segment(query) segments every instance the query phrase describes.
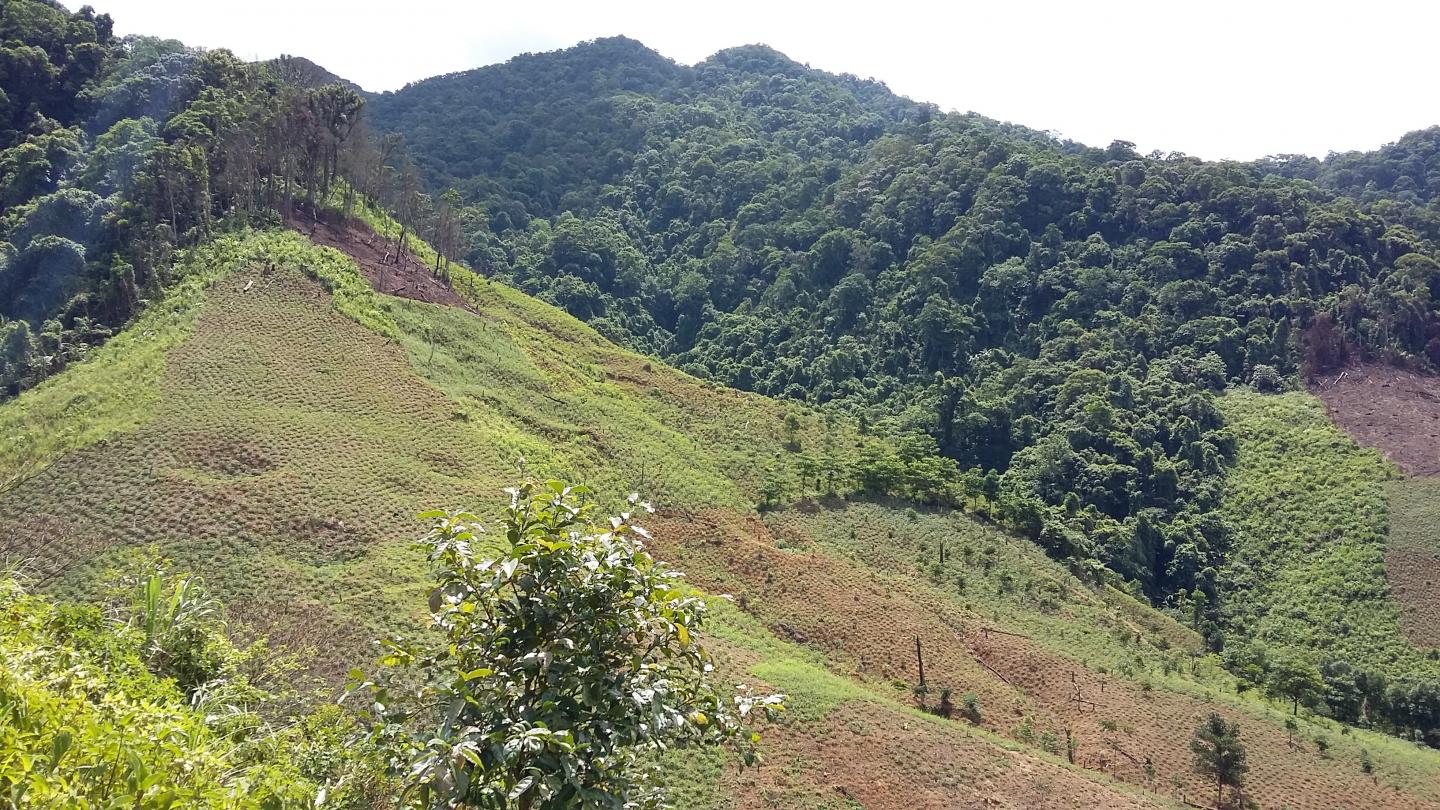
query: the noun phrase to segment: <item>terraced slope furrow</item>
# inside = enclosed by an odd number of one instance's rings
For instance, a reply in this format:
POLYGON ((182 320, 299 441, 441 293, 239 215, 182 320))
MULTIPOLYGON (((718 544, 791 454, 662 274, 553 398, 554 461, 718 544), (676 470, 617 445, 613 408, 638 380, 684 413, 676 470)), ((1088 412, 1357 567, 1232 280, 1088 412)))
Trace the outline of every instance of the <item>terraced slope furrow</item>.
MULTIPOLYGON (((211 291, 191 337, 168 355, 159 400, 137 430, 70 454, 26 481, 0 501, 0 533, 7 537, 7 553, 31 558, 33 572, 63 593, 84 594, 105 568, 120 565, 123 557, 152 546, 181 569, 202 572, 245 616, 307 628, 303 640, 337 647, 336 668, 347 658, 365 660, 372 632, 354 620, 384 614, 391 606, 376 600, 385 580, 360 576, 372 556, 385 554, 387 545, 414 533, 416 510, 428 503, 452 504, 489 497, 499 482, 498 467, 484 463, 487 446, 455 422, 450 402, 416 376, 397 347, 338 313, 320 286, 293 269, 240 268, 211 291)), ((422 572, 412 560, 406 580, 422 572)))
MULTIPOLYGON (((231 253, 195 306, 192 329, 163 354, 155 395, 131 425, 74 446, 0 496, 0 533, 7 559, 24 559, 29 572, 55 593, 96 597, 109 569, 124 570, 153 554, 205 576, 242 622, 260 627, 292 648, 312 648, 318 673, 330 676, 371 658, 379 634, 416 629, 424 592, 424 561, 408 546, 419 528, 412 515, 430 506, 492 506, 523 452, 533 471, 587 477, 614 488, 642 472, 696 508, 743 509, 748 497, 728 472, 769 448, 728 433, 764 419, 754 436, 776 433, 783 406, 709 389, 672 371, 649 369, 571 322, 497 289, 485 317, 398 299, 352 300, 334 271, 339 255, 302 247, 292 235, 261 234, 231 253), (654 391, 641 390, 646 377, 664 378, 654 391), (613 380, 602 360, 624 369, 613 380), (384 324, 377 332, 356 320, 384 324)), ((797 675, 823 687, 795 697, 796 716, 771 736, 772 767, 735 777, 722 760, 682 758, 677 778, 696 806, 846 807, 854 795, 872 807, 1037 806, 1153 807, 1154 801, 1041 756, 1007 750, 995 741, 846 685, 819 658, 733 610, 717 620, 715 644, 737 680, 764 683, 755 671, 797 675), (867 718, 844 726, 851 754, 821 742, 837 731, 831 709, 867 718), (907 767, 918 745, 937 750, 929 773, 907 767)), ((55 383, 81 399, 87 380, 84 367, 55 383)), ((89 412, 69 414, 80 428, 89 412)))
MULTIPOLYGON (((1190 768, 1190 732, 1212 711, 1240 724, 1251 753, 1251 778, 1245 794, 1265 807, 1322 808, 1371 806, 1377 788, 1384 788, 1385 807, 1440 807, 1433 753, 1373 733, 1348 733, 1300 718, 1298 737, 1285 729, 1285 711, 1236 697, 1234 682, 1211 657, 1200 656, 1199 638, 1170 620, 1136 605, 1128 595, 1093 591, 1029 546, 954 514, 926 514, 882 503, 829 501, 766 514, 764 520, 716 512, 656 523, 660 550, 708 590, 729 593, 778 637, 801 643, 822 656, 828 668, 878 699, 911 704, 918 677, 914 639, 920 639, 931 708, 942 689, 951 689, 959 720, 1176 800, 1204 801, 1214 790, 1190 768), (978 697, 979 718, 962 718, 962 697, 978 697), (940 539, 947 544, 947 566, 936 565, 940 539), (1368 776, 1360 762, 1385 760, 1368 776), (1324 736, 1329 749, 1322 753, 1313 739, 1324 736)), ((750 669, 783 691, 805 693, 805 678, 761 662, 750 669)))
MULTIPOLYGON (((1128 595, 1084 583, 1034 548, 959 514, 919 511, 901 503, 806 498, 762 515, 753 506, 765 460, 791 451, 780 427, 793 406, 713 387, 612 345, 570 317, 498 284, 462 275, 455 286, 475 311, 372 294, 344 256, 307 245, 299 235, 267 233, 239 239, 193 303, 193 326, 164 352, 154 390, 140 415, 98 438, 83 429, 91 411, 60 412, 53 421, 78 438, 0 497, 0 538, 56 592, 94 596, 107 569, 128 567, 149 548, 208 578, 240 617, 293 647, 314 647, 317 672, 329 675, 370 660, 375 637, 416 628, 425 586, 423 562, 410 545, 419 528, 411 515, 440 505, 491 509, 521 460, 530 472, 587 481, 602 492, 650 491, 662 507, 653 524, 658 550, 716 598, 711 637, 729 677, 790 693, 793 715, 766 737, 771 766, 738 775, 717 755, 678 753, 671 777, 683 807, 1144 807, 1210 795, 1190 766, 1187 738, 1201 717, 1213 710, 1242 721, 1255 773, 1248 793, 1266 805, 1313 809, 1360 805, 1378 789, 1394 807, 1440 807, 1434 758, 1362 731, 1344 739, 1302 719, 1303 735, 1331 734, 1328 755, 1309 743, 1290 747, 1280 714, 1257 700, 1237 700, 1232 681, 1201 653, 1196 636, 1128 595), (945 687, 958 707, 973 693, 978 717, 943 719, 916 709, 914 638, 921 641, 932 708, 945 687), (1373 776, 1361 773, 1362 747, 1375 763, 1373 776)), ((799 411, 798 445, 850 456, 869 440, 844 424, 799 411)), ((89 376, 84 364, 56 380, 45 400, 84 402, 89 376)), ((24 398, 0 409, 0 425, 36 400, 24 398)))

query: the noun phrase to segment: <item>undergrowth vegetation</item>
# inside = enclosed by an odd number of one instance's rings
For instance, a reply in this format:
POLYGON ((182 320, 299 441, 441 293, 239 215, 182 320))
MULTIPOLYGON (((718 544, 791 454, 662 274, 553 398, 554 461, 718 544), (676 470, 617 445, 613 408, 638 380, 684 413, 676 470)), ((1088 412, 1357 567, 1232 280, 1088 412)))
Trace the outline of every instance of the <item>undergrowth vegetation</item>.
POLYGON ((1221 403, 1239 439, 1239 461, 1226 482, 1225 516, 1236 528, 1236 545, 1223 573, 1227 664, 1246 682, 1294 704, 1320 709, 1343 721, 1372 725, 1435 745, 1440 711, 1440 658, 1417 647, 1402 631, 1400 608, 1392 597, 1386 569, 1387 484, 1399 474, 1374 450, 1362 449, 1330 423, 1320 402, 1303 394, 1271 396, 1232 391, 1221 403))
POLYGON ((1229 635, 1242 643, 1247 639, 1317 658, 1337 656, 1393 675, 1417 669, 1424 658, 1398 633, 1398 613, 1388 597, 1383 556, 1388 522, 1384 485, 1396 474, 1377 452, 1361 448, 1329 422, 1319 401, 1300 393, 1268 396, 1236 391, 1221 400, 1240 446, 1239 460, 1228 479, 1224 514, 1236 527, 1236 543, 1223 575, 1227 581, 1225 613, 1229 635))
MULTIPOLYGON (((12 556, 27 556, 48 587, 73 596, 94 596, 97 577, 154 544, 181 567, 204 568, 238 620, 264 619, 278 645, 318 648, 310 670, 330 679, 372 654, 368 641, 412 627, 425 592, 423 564, 409 549, 416 513, 431 507, 489 503, 520 461, 539 474, 568 474, 616 494, 638 488, 656 495, 659 550, 711 593, 734 593, 735 603, 716 601, 710 632, 723 671, 793 695, 792 713, 771 744, 779 766, 739 778, 705 756, 678 766, 671 781, 695 780, 704 795, 753 791, 788 797, 793 806, 824 807, 833 798, 813 780, 847 746, 865 747, 867 736, 923 721, 917 740, 971 757, 976 773, 998 778, 995 744, 1028 728, 1064 740, 1067 672, 1083 673, 1086 699, 1094 700, 1103 680, 1126 727, 1152 727, 1147 700, 1203 700, 1210 690, 1227 691, 1225 675, 1197 654, 1200 638, 1127 595, 1077 576, 1029 544, 953 512, 888 500, 845 502, 792 479, 784 502, 757 516, 769 466, 828 451, 853 466, 879 441, 839 419, 712 386, 610 345, 586 326, 521 294, 477 278, 466 294, 479 313, 374 295, 346 259, 292 234, 261 232, 223 242, 190 336, 166 354, 157 401, 134 429, 60 457, 0 498, 0 515, 12 556), (948 722, 916 709, 909 637, 894 634, 911 623, 924 638, 933 689, 951 688, 960 711, 948 722), (90 515, 85 533, 66 529, 62 514, 90 515), (1023 634, 1017 649, 987 629, 1023 634), (69 487, 82 474, 102 487, 69 487), (1014 682, 997 680, 976 656, 1014 682)), ((1078 740, 1077 762, 1102 756, 1106 731, 1070 722, 1078 740)), ((1377 744, 1371 754, 1386 774, 1401 773, 1393 755, 1377 744)), ((954 771, 936 766, 918 785, 948 785, 954 771)), ((29 394, 0 409, 25 408, 29 394)))
MULTIPOLYGON (((323 785, 360 761, 345 745, 353 721, 329 709, 300 719, 266 715, 279 697, 250 682, 245 673, 264 671, 263 649, 237 649, 225 638, 219 613, 195 622, 169 651, 209 657, 202 681, 182 689, 171 659, 157 661, 153 621, 148 628, 140 611, 119 622, 92 606, 57 605, 26 592, 16 579, 0 578, 0 800, 9 806, 41 808, 126 807, 150 810, 178 807, 253 810, 314 807, 323 785)), ((353 779, 347 787, 331 786, 330 797, 341 807, 366 789, 353 779)), ((176 633, 174 614, 165 632, 176 633)))

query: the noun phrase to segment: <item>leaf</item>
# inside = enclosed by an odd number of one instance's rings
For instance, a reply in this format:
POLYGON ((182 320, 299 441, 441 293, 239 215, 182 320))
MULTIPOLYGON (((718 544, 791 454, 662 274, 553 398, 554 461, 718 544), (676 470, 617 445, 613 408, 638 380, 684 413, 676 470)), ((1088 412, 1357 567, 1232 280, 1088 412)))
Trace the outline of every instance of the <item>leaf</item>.
POLYGON ((517 801, 524 793, 528 791, 535 781, 535 777, 531 775, 520 780, 509 793, 507 797, 509 801, 517 801))
POLYGON ((50 770, 54 770, 71 746, 73 739, 71 734, 66 731, 61 731, 56 735, 52 741, 51 750, 51 757, 49 765, 50 770))
POLYGON ((487 677, 494 674, 494 670, 489 668, 477 668, 464 674, 464 680, 470 681, 487 677))
POLYGON ((518 559, 511 558, 506 560, 500 565, 502 578, 508 580, 513 576, 518 567, 520 562, 518 559))
POLYGON ((676 627, 677 634, 683 646, 689 646, 690 642, 690 636, 688 630, 684 624, 676 623, 675 627, 676 627))

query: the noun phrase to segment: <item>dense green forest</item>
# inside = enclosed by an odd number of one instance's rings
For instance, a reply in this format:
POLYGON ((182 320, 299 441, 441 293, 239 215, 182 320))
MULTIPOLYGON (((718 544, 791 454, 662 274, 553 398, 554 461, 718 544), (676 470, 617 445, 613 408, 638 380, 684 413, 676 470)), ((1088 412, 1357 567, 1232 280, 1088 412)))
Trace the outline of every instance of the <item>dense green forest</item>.
MULTIPOLYGON (((728 385, 848 411, 894 442, 852 475, 864 489, 955 505, 982 499, 984 513, 1079 565, 1099 562, 1223 640, 1216 609, 1229 528, 1214 515, 1234 443, 1212 396, 1233 383, 1276 391, 1361 353, 1429 369, 1440 359, 1440 326, 1432 299, 1439 282, 1435 131, 1414 133, 1378 153, 1211 164, 1177 154, 1141 156, 1122 141, 1101 149, 900 98, 878 83, 808 69, 761 45, 731 49, 688 68, 621 37, 432 80, 371 98, 301 58, 248 67, 228 53, 140 37, 115 39, 109 18, 36 0, 7 4, 4 33, 7 89, 0 257, 0 382, 11 395, 78 359, 170 285, 175 253, 225 228, 292 218, 336 196, 377 199, 440 249, 588 320, 606 335, 728 385)), ((819 484, 836 476, 825 459, 802 456, 774 476, 819 484)))
MULTIPOLYGON (((1412 134, 1376 152, 1216 163, 1114 143, 1103 149, 898 97, 876 82, 812 70, 760 45, 726 50, 694 66, 679 65, 627 38, 607 39, 371 96, 302 58, 257 64, 163 39, 115 36, 110 17, 46 0, 7 0, 0 12, 0 400, 18 396, 68 368, 178 290, 210 283, 195 266, 235 232, 363 214, 389 260, 414 249, 447 285, 451 258, 563 308, 609 338, 712 382, 785 399, 765 415, 784 443, 745 473, 760 514, 777 515, 794 501, 899 505, 910 523, 927 507, 952 507, 1026 538, 1069 565, 1076 586, 1119 599, 1118 585, 1194 627, 1238 681, 1300 706, 1440 748, 1440 686, 1430 657, 1385 628, 1317 656, 1296 654, 1319 631, 1289 613, 1267 619, 1275 549, 1306 544, 1299 525, 1375 550, 1379 471, 1371 459, 1311 452, 1304 462, 1329 471, 1358 505, 1295 498, 1288 512, 1263 506, 1278 481, 1299 490, 1318 485, 1279 447, 1297 439, 1259 418, 1301 423, 1282 393, 1360 356, 1433 372, 1440 363, 1440 128, 1412 134)), ((532 710, 524 668, 561 641, 554 617, 592 608, 601 629, 577 645, 614 664, 635 651, 615 640, 650 635, 656 656, 614 688, 627 697, 650 690, 657 671, 688 688, 656 698, 647 710, 681 743, 745 742, 743 715, 777 709, 778 698, 730 705, 704 681, 711 661, 688 637, 703 619, 700 598, 624 537, 628 514, 597 530, 583 523, 588 492, 530 483, 508 512, 509 585, 564 603, 527 617, 526 647, 479 618, 494 609, 521 617, 540 597, 496 604, 488 561, 474 557, 471 517, 441 517, 426 546, 438 578, 430 618, 458 638, 453 648, 388 647, 402 683, 355 678, 374 716, 320 712, 254 659, 269 652, 229 637, 218 606, 197 590, 197 621, 168 638, 148 624, 143 590, 111 613, 51 604, 0 578, 0 628, 25 666, 0 671, 7 745, 28 760, 3 787, 19 789, 40 757, 104 758, 118 739, 194 738, 196 805, 312 806, 323 784, 344 783, 358 806, 404 771, 439 803, 479 794, 499 807, 530 791, 559 807, 587 791, 649 799, 650 730, 627 728, 624 701, 597 699, 579 655, 560 710, 523 731, 544 767, 508 749, 513 714, 532 710), (471 728, 449 721, 440 737, 412 733, 426 710, 396 697, 421 680, 429 700, 467 703, 471 728), (102 682, 57 685, 57 673, 111 661, 102 682), (96 720, 84 711, 96 694, 114 694, 119 714, 96 720), (598 558, 607 560, 582 587, 565 578, 598 558), (203 715, 212 696, 235 726, 203 715), (629 614, 634 587, 656 597, 629 614), (261 674, 286 687, 252 689, 261 674), (586 729, 556 729, 582 715, 586 729)), ((407 349, 463 358, 492 347, 487 324, 460 323, 478 297, 449 313, 416 315, 407 349)), ((70 440, 27 423, 0 450, 0 496, 17 484, 70 440)), ((915 552, 947 590, 973 589, 940 540, 915 552)), ((176 758, 161 745, 101 774, 140 783, 176 758)), ((590 445, 527 403, 526 424, 581 459, 590 445)), ((645 446, 696 480, 671 484, 672 493, 709 486, 663 434, 645 446)), ((587 381, 585 409, 613 394, 599 365, 564 372, 587 381)), ((1349 586, 1384 605, 1383 576, 1367 556, 1366 578, 1349 586)), ((302 270, 341 300, 350 293, 308 257, 302 270)), ((100 785, 46 782, 55 806, 100 785)), ((497 402, 548 390, 515 373, 497 402)), ((1317 593, 1355 572, 1338 564, 1315 579, 1317 593)), ((756 442, 727 424, 736 459, 756 442)), ((1016 587, 1010 571, 996 575, 996 599, 1016 587)), ((158 575, 153 588, 204 587, 158 575)), ((486 386, 452 368, 451 386, 486 386)), ((1056 610, 1059 585, 1033 611, 1056 610)), ((472 296, 486 281, 460 273, 472 296)))
POLYGON ((1214 513, 1234 442, 1212 397, 1232 384, 1278 391, 1360 353, 1427 369, 1440 362, 1440 290, 1437 131, 1413 134, 1378 153, 1214 163, 1175 154, 1140 155, 1124 141, 1095 149, 971 114, 952 114, 898 97, 878 83, 812 70, 760 45, 726 50, 692 67, 675 64, 631 40, 616 38, 424 81, 371 100, 376 127, 403 134, 430 186, 460 191, 468 256, 474 265, 585 318, 607 335, 727 385, 843 409, 969 471, 967 492, 987 488, 1009 504, 996 517, 1066 558, 1097 560, 1137 583, 1151 599, 1183 608, 1214 601, 1229 537, 1214 513))
POLYGON ((0 390, 11 395, 76 361, 176 281, 171 272, 176 253, 228 228, 271 223, 330 192, 339 177, 379 172, 379 166, 361 170, 363 138, 352 139, 364 101, 353 88, 333 81, 305 60, 284 60, 252 67, 226 51, 200 51, 174 41, 143 37, 115 38, 111 19, 86 7, 72 14, 51 0, 13 0, 0 13, 0 329, 0 390))

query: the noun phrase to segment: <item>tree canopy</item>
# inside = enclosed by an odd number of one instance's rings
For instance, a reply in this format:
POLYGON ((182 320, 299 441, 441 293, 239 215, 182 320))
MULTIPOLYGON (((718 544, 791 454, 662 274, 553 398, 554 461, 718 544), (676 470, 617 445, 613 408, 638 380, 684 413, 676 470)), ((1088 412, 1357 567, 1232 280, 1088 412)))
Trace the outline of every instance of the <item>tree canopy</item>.
POLYGON ((1248 769, 1246 748, 1239 741, 1239 724, 1226 722, 1220 715, 1212 713, 1196 731, 1191 743, 1191 749, 1194 754, 1196 771, 1216 780, 1216 808, 1222 806, 1224 788, 1228 786, 1235 788, 1241 787, 1248 769))
POLYGON ((1214 599, 1228 529, 1212 517, 1235 444, 1212 400, 1231 384, 1275 391, 1362 354, 1431 369, 1440 361, 1437 256, 1440 220, 1433 202, 1433 133, 1415 133, 1377 154, 1216 163, 1176 154, 1139 154, 1128 142, 1093 148, 975 115, 950 114, 894 95, 880 83, 815 71, 761 45, 728 49, 692 67, 674 64, 631 40, 616 38, 417 83, 371 100, 376 127, 404 134, 432 187, 457 187, 469 212, 465 234, 472 263, 593 323, 604 334, 723 384, 857 413, 895 435, 924 432, 960 468, 998 474, 1002 489, 1057 554, 1099 560, 1161 603, 1214 599))

